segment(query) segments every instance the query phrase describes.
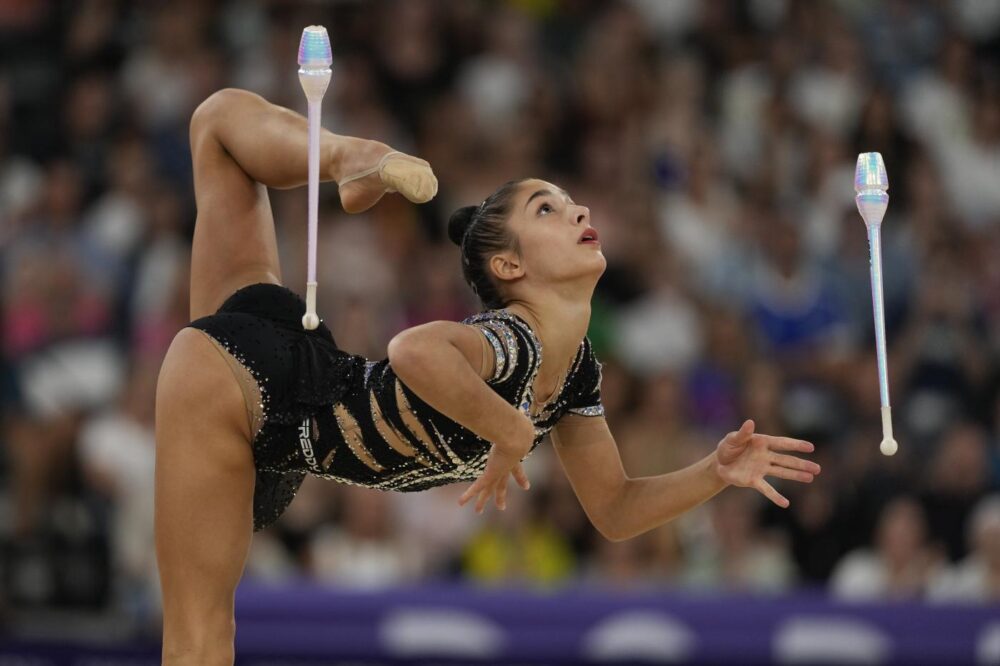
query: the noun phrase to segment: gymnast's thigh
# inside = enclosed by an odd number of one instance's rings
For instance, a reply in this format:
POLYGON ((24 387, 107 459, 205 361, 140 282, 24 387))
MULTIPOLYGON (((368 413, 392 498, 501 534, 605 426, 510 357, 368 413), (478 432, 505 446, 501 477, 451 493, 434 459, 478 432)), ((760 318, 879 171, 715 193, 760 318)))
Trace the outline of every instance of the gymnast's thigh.
POLYGON ((255 472, 242 391, 225 361, 202 332, 186 328, 177 335, 164 361, 157 389, 155 507, 156 546, 164 604, 164 641, 179 639, 209 627, 225 633, 232 620, 233 594, 244 567, 252 534, 252 506, 255 472))
POLYGON ((216 130, 221 121, 217 112, 219 96, 213 95, 196 110, 191 122, 190 133, 197 213, 192 250, 190 306, 190 316, 192 320, 215 312, 225 299, 240 287, 259 282, 280 284, 280 267, 273 218, 266 187, 252 179, 221 144, 216 130))

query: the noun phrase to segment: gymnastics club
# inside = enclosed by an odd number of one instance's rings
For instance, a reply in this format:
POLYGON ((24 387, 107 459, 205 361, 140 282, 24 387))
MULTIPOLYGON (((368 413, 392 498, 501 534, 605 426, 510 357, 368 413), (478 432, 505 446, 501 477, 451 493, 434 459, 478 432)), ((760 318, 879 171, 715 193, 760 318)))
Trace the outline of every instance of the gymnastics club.
POLYGON ((856 164, 855 185, 857 208, 867 227, 870 253, 870 271, 873 305, 883 434, 880 450, 886 456, 894 455, 899 447, 893 436, 889 397, 886 353, 880 228, 888 205, 888 180, 883 159, 879 152, 860 153, 856 164))
POLYGON ((306 301, 306 312, 301 320, 305 330, 315 330, 320 322, 316 309, 316 291, 317 287, 316 268, 318 211, 320 122, 322 100, 327 90, 331 77, 332 54, 329 38, 325 26, 307 26, 303 31, 298 52, 299 79, 308 103, 309 146, 308 159, 308 261, 306 301))

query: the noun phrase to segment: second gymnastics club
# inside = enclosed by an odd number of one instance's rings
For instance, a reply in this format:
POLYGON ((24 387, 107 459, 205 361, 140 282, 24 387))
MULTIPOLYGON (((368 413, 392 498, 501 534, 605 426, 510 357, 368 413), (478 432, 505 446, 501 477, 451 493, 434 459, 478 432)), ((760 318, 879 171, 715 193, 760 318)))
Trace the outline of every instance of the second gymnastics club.
POLYGON ((867 227, 870 255, 870 270, 880 395, 883 438, 879 450, 885 455, 890 456, 896 453, 898 445, 893 436, 889 397, 886 353, 880 228, 888 205, 888 180, 883 159, 879 152, 858 154, 855 176, 855 199, 859 212, 867 227))
POLYGON ((303 31, 298 52, 299 79, 308 103, 308 258, 306 312, 302 319, 303 328, 314 331, 319 325, 320 321, 316 311, 316 290, 317 286, 316 269, 318 212, 320 130, 321 105, 331 78, 332 53, 328 33, 324 26, 307 26, 303 31))

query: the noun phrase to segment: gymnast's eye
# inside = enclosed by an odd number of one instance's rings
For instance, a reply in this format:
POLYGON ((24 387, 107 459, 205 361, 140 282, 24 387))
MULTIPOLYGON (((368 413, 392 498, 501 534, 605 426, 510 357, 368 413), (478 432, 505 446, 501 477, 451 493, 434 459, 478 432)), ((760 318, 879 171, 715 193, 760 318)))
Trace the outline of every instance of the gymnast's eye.
POLYGON ((551 205, 547 203, 542 203, 537 210, 537 214, 540 215, 547 214, 554 211, 551 205))

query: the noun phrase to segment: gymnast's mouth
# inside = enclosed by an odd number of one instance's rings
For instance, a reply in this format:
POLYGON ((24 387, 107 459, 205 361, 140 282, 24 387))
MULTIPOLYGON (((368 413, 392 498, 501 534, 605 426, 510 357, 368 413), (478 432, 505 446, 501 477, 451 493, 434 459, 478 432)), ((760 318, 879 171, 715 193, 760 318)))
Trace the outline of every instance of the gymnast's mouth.
POLYGON ((578 244, 599 244, 599 237, 597 232, 595 229, 588 227, 582 234, 578 240, 578 244))

